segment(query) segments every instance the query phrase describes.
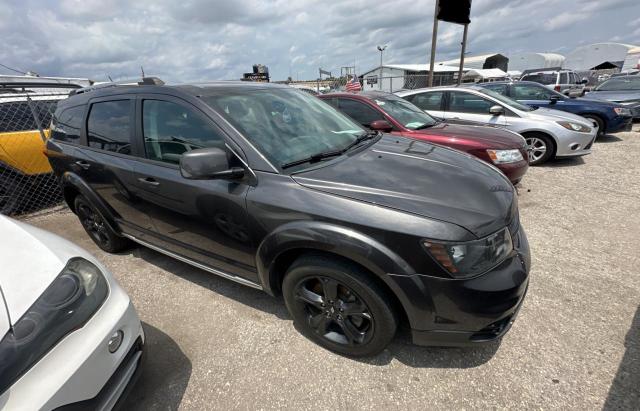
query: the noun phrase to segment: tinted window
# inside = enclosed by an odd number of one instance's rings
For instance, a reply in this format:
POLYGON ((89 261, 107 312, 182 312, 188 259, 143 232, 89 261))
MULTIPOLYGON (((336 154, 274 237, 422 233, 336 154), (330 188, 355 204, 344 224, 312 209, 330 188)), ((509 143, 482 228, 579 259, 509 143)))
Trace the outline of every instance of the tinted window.
POLYGON ((568 73, 564 72, 565 73, 560 73, 560 79, 559 84, 569 84, 568 73))
POLYGON ((116 101, 101 102, 92 104, 89 115, 87 129, 88 143, 90 147, 96 148, 123 154, 131 154, 131 146, 130 142, 131 134, 131 100, 120 100, 116 101))
POLYGON ((556 84, 557 74, 555 73, 539 73, 537 74, 528 74, 523 76, 521 80, 531 81, 546 85, 556 84))
POLYGON ((513 84, 514 91, 514 95, 515 99, 520 100, 549 100, 552 95, 558 95, 555 93, 551 90, 545 87, 541 86, 530 85, 524 84, 513 84))
POLYGON ((74 143, 79 143, 80 137, 80 131, 82 123, 85 106, 78 106, 76 107, 68 108, 53 118, 54 129, 52 127, 52 138, 60 141, 64 141, 74 143))
POLYGON ((488 89, 492 90, 503 95, 507 95, 507 85, 505 84, 490 84, 482 86, 488 89))
POLYGON ((338 99, 339 103, 339 109, 362 125, 367 126, 374 121, 384 119, 383 115, 365 104, 361 102, 349 99, 338 99))
POLYGON ((224 148, 224 140, 219 132, 207 123, 204 118, 190 109, 172 102, 155 100, 144 100, 143 105, 143 130, 146 154, 147 158, 177 164, 184 152, 206 147, 215 147, 224 148))
POLYGON ((418 107, 423 110, 432 110, 437 111, 441 110, 441 103, 444 92, 439 91, 437 92, 421 93, 406 97, 408 100, 418 107))
POLYGON ((488 114, 490 109, 495 103, 474 94, 457 91, 452 91, 450 94, 450 102, 449 111, 456 112, 471 113, 488 114))

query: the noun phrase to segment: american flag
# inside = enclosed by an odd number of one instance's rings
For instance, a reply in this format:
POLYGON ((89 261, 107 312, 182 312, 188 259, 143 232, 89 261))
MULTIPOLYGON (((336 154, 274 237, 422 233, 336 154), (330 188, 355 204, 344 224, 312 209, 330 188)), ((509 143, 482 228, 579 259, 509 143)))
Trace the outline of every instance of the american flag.
POLYGON ((351 80, 346 83, 346 90, 349 92, 357 92, 362 90, 361 85, 357 77, 357 76, 354 75, 351 80))

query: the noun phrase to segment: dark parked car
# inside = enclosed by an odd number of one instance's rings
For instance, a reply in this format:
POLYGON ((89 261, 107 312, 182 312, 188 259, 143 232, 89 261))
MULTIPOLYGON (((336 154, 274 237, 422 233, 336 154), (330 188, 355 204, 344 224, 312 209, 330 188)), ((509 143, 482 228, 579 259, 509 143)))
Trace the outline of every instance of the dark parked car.
POLYGON ((622 105, 610 102, 588 98, 571 98, 548 88, 538 83, 526 81, 518 82, 498 82, 479 84, 480 87, 487 88, 514 99, 524 104, 534 107, 542 107, 574 113, 590 119, 598 124, 598 135, 623 131, 630 131, 632 126, 632 114, 630 109, 622 105))
POLYGON ((499 168, 515 185, 520 181, 528 169, 528 153, 525 139, 517 133, 503 129, 481 125, 471 125, 449 124, 435 119, 408 101, 389 93, 377 91, 369 91, 360 93, 337 93, 318 96, 351 117, 364 127, 403 136, 422 140, 451 147, 471 154, 499 168))
POLYGON ((622 76, 609 79, 599 85, 588 94, 588 98, 603 100, 618 103, 631 110, 631 114, 635 120, 640 119, 640 75, 636 75, 622 76))
POLYGON ((389 343, 401 323, 410 328, 414 343, 442 345, 474 344, 500 338, 510 327, 526 294, 530 261, 528 241, 518 218, 517 194, 508 180, 492 166, 458 151, 416 140, 367 131, 319 99, 286 86, 245 82, 217 82, 205 86, 111 85, 85 89, 58 104, 46 153, 56 174, 61 178, 65 199, 95 243, 108 253, 123 250, 133 241, 220 276, 277 295, 281 294, 297 327, 314 342, 337 352, 355 356, 376 354, 389 343))

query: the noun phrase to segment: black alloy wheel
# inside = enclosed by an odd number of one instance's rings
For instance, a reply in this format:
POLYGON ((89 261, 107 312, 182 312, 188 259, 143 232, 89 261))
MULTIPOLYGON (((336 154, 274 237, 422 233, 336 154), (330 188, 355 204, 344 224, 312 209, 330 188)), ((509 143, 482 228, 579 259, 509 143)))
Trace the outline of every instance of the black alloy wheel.
POLYGON ((121 237, 114 233, 112 229, 107 224, 102 217, 88 202, 83 196, 78 195, 74 201, 75 211, 84 229, 94 242, 103 250, 107 252, 113 253, 121 251, 129 247, 130 243, 128 239, 121 237))
POLYGON ((364 356, 373 355, 385 348, 393 337, 397 327, 395 315, 383 291, 367 272, 348 262, 320 256, 304 256, 296 261, 288 271, 283 282, 283 292, 287 306, 296 324, 303 333, 320 345, 333 351, 350 356, 364 356))

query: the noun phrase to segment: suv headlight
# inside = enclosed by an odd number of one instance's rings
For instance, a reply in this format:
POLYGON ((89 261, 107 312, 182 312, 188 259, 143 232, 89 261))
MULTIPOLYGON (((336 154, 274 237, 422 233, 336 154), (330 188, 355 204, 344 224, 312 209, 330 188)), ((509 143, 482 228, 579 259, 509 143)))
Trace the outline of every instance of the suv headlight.
POLYGON ((498 265, 508 257, 513 249, 513 245, 511 235, 507 227, 482 239, 463 243, 450 243, 438 242, 430 240, 423 240, 422 243, 425 248, 438 263, 455 278, 468 278, 481 274, 498 265))
POLYGON ((109 291, 107 281, 96 266, 83 258, 72 258, 63 270, 36 301, 0 341, 0 395, 4 392, 66 335, 82 327, 86 323, 105 301, 109 291))
POLYGON ((572 131, 588 133, 591 132, 591 128, 587 126, 577 123, 566 121, 559 121, 556 123, 567 129, 572 131))
POLYGON ((630 109, 629 108, 619 107, 614 107, 614 109, 613 109, 616 114, 622 116, 632 116, 632 113, 630 109))
POLYGON ((523 160, 523 157, 521 153, 518 149, 504 150, 492 150, 488 149, 487 152, 494 164, 501 164, 518 162, 523 160))

